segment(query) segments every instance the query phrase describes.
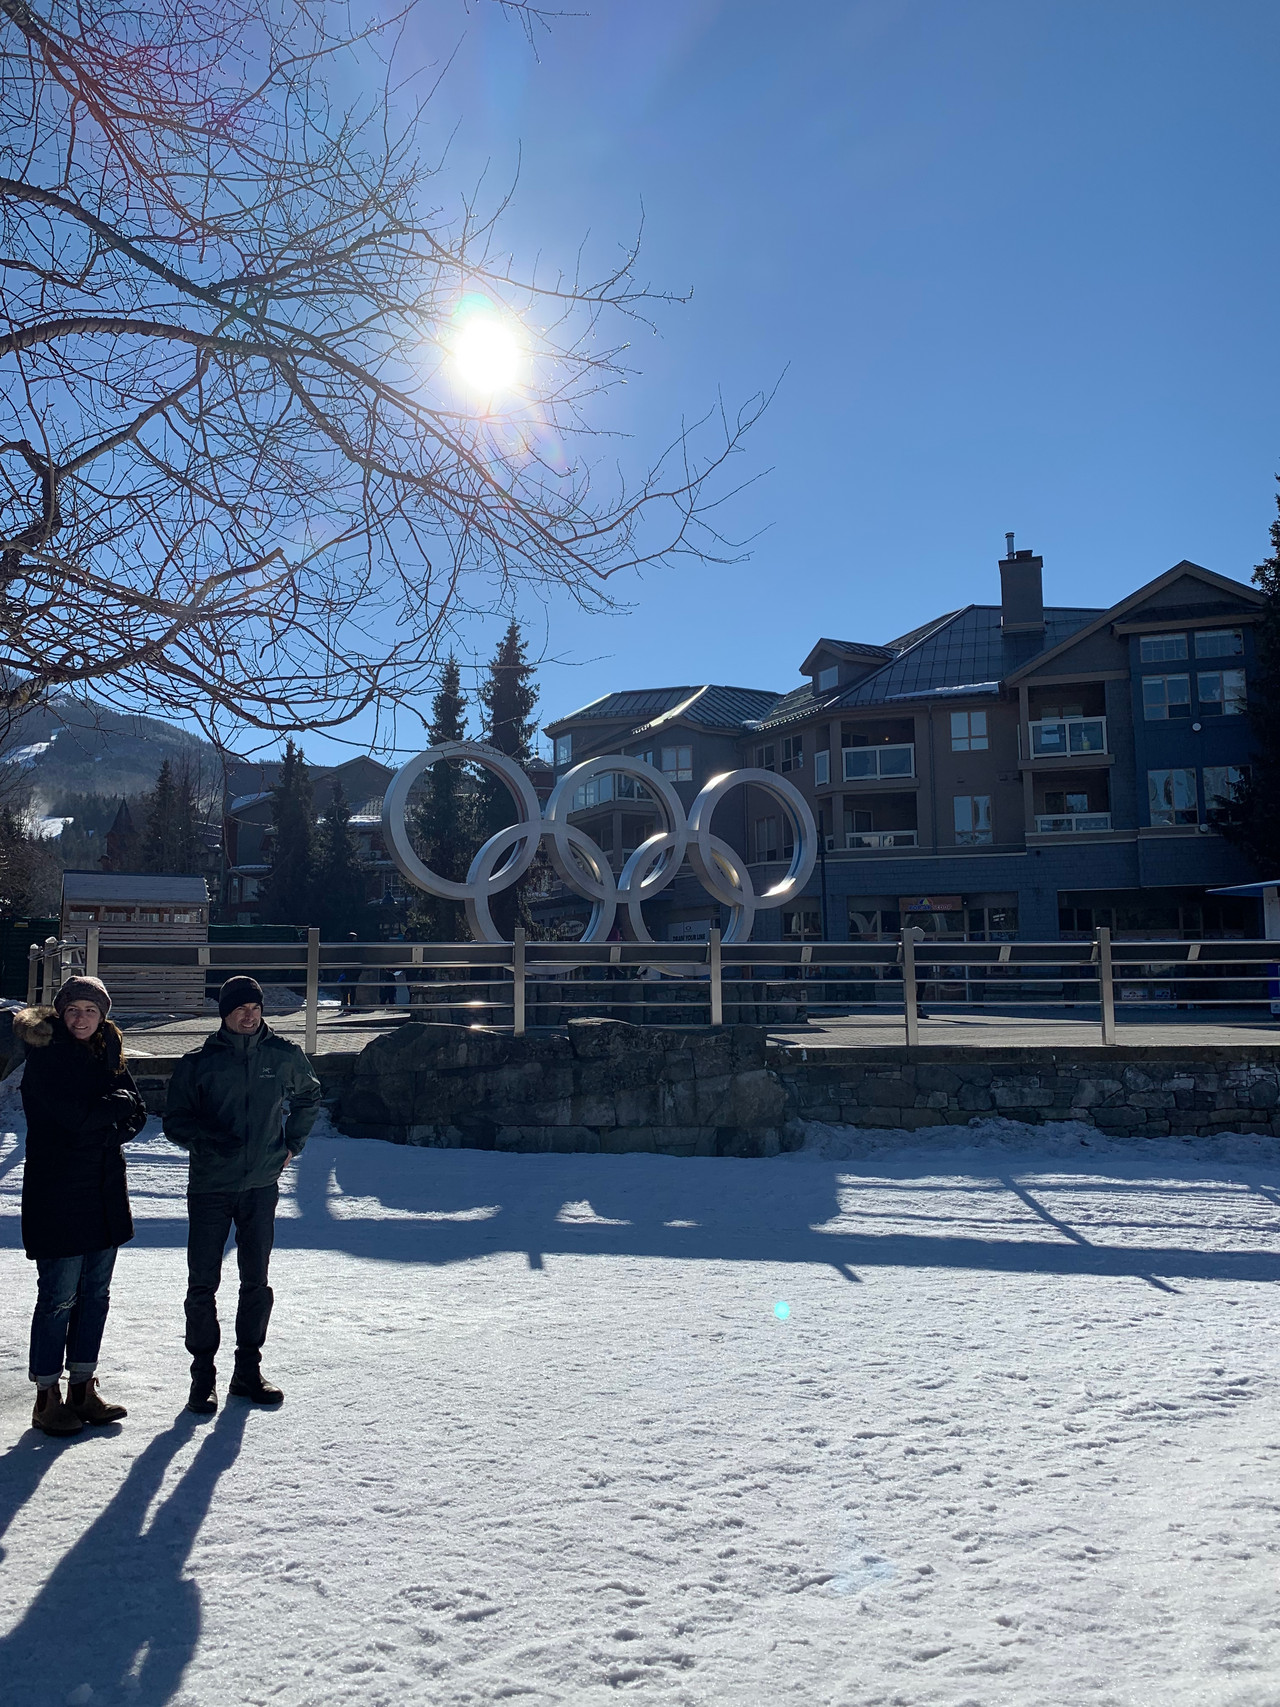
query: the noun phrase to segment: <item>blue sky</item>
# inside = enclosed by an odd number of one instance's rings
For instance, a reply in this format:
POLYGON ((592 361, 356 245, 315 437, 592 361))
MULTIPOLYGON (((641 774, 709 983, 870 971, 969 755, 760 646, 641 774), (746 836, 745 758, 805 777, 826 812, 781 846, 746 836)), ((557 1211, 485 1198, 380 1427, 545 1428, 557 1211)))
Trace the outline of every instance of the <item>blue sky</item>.
MULTIPOLYGON (((438 137, 456 127, 445 181, 505 185, 521 162, 516 199, 503 231, 518 257, 607 256, 645 220, 641 276, 694 298, 636 337, 633 380, 607 407, 637 461, 661 449, 682 417, 782 382, 735 473, 760 476, 724 517, 737 537, 756 536, 747 562, 655 574, 615 589, 626 611, 589 618, 568 605, 526 606, 546 719, 618 687, 711 680, 785 690, 819 633, 882 641, 960 603, 994 601, 1005 530, 1043 554, 1049 602, 1105 604, 1184 557, 1244 579, 1265 551, 1280 458, 1278 241, 1280 7, 1164 0, 857 0, 786 7, 750 0, 593 0, 529 44, 493 6, 430 0, 415 12, 410 52, 424 58, 457 52, 435 107, 438 137)), ((493 633, 477 629, 474 653, 485 656, 493 633)))

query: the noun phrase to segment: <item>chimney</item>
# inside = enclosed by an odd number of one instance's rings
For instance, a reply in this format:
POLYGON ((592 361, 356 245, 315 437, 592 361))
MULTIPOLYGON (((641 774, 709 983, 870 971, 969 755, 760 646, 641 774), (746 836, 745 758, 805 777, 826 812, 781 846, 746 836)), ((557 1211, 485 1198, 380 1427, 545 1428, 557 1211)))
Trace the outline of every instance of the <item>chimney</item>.
POLYGON ((1042 581, 1043 559, 1028 549, 1013 550, 1013 535, 1007 535, 1008 555, 999 562, 1001 581, 1001 629, 1006 634, 1030 633, 1043 634, 1045 628, 1042 581))

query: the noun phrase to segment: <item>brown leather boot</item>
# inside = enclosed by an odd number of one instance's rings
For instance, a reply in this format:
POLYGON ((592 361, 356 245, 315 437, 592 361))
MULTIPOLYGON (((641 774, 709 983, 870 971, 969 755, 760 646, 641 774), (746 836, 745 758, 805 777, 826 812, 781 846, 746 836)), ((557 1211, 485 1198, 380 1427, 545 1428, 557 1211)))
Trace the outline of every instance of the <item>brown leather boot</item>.
POLYGON ((90 1377, 85 1383, 69 1383, 68 1394, 69 1406, 83 1422, 101 1425, 121 1420, 128 1415, 126 1408, 118 1404, 105 1402, 98 1393, 96 1377, 90 1377))
POLYGON ((65 1436, 80 1432, 85 1425, 74 1410, 63 1402, 59 1382, 50 1387, 38 1389, 32 1416, 32 1426, 52 1436, 65 1436))

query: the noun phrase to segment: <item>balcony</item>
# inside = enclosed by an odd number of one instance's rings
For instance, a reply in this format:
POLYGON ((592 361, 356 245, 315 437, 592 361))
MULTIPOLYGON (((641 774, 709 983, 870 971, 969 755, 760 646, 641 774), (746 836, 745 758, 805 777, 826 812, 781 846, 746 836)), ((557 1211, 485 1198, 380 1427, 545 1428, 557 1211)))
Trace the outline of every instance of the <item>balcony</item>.
POLYGON ((914 828, 893 830, 846 832, 845 839, 845 850, 871 848, 915 847, 917 843, 917 832, 914 828))
POLYGON ((1039 815, 1036 819, 1036 829, 1038 833, 1067 834, 1094 831, 1111 831, 1112 821, 1110 812, 1076 813, 1039 815))
POLYGON ((874 781, 882 779, 911 778, 915 777, 914 756, 914 743, 886 744, 843 748, 843 781, 874 781))
POLYGON ((1106 717, 1071 717, 1034 721, 1029 724, 1032 758, 1059 757, 1083 754, 1104 753, 1108 752, 1106 717))

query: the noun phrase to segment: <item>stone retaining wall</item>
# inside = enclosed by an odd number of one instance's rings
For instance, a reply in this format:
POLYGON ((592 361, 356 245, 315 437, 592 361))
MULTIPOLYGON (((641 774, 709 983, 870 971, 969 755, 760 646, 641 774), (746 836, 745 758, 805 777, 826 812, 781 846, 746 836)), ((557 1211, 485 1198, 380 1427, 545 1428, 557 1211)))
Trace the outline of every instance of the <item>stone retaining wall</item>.
POLYGON ((967 1122, 976 1115, 995 1114, 1024 1121, 1081 1120, 1113 1135, 1155 1136, 1204 1134, 1222 1130, 1280 1135, 1280 1046, 1199 1049, 1193 1057, 1127 1046, 1105 1048, 922 1050, 815 1050, 796 1046, 771 1048, 769 1059, 786 1093, 790 1117, 860 1127, 914 1129, 967 1122))
POLYGON ((736 1025, 717 1030, 681 1031, 633 1026, 610 1020, 572 1020, 562 1034, 513 1037, 448 1026, 411 1023, 371 1042, 357 1059, 339 1094, 334 1121, 350 1136, 390 1138, 399 1143, 522 1151, 656 1151, 676 1155, 775 1155, 787 1140, 785 1098, 779 1079, 765 1065, 766 1039, 762 1027, 736 1025))

